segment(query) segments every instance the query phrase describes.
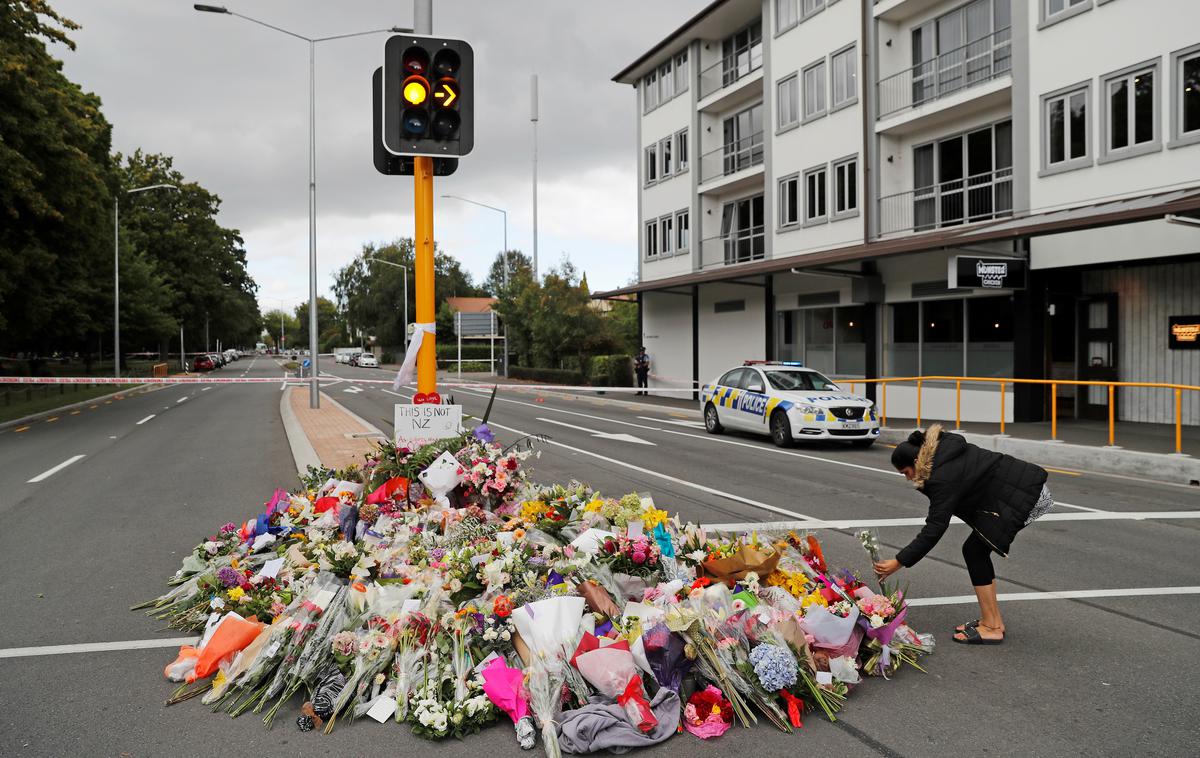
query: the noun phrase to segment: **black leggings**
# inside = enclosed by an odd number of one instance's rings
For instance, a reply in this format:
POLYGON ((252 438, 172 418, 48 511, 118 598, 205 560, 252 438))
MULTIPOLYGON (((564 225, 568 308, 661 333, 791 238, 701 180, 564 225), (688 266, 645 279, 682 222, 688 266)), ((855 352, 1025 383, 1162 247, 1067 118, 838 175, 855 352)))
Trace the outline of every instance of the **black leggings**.
POLYGON ((993 548, 975 532, 973 530, 962 546, 962 551, 973 586, 986 586, 992 583, 995 578, 994 568, 990 556, 993 548))

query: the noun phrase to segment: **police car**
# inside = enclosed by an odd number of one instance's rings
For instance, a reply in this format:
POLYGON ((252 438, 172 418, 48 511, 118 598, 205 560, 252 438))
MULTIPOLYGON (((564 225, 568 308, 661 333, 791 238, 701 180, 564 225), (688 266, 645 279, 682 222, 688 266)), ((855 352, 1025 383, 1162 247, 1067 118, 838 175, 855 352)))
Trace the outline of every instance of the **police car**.
POLYGON ((829 440, 846 441, 858 447, 870 447, 878 437, 880 430, 879 417, 871 400, 844 391, 824 375, 797 362, 747 361, 743 366, 731 369, 716 380, 702 387, 701 402, 706 431, 716 435, 727 429, 764 433, 769 433, 776 445, 786 447, 796 440, 829 440))

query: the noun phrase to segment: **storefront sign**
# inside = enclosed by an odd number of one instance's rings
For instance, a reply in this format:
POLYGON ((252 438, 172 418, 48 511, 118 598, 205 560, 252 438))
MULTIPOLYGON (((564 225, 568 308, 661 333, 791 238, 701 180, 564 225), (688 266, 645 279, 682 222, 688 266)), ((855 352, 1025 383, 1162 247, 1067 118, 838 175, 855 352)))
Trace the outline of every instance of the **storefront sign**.
POLYGON ((1185 349, 1200 350, 1200 315, 1195 316, 1172 316, 1168 318, 1169 324, 1168 347, 1173 350, 1181 350, 1185 349))
POLYGON ((948 273, 948 288, 953 289, 1023 289, 1026 285, 1027 260, 1011 258, 984 258, 976 256, 954 256, 949 260, 948 273))

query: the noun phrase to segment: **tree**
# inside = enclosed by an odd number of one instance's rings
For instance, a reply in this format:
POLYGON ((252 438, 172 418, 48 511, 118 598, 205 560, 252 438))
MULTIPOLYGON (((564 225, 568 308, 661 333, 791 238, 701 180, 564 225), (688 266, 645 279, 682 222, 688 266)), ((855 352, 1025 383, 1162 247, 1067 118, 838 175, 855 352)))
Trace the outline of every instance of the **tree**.
POLYGON ((59 43, 75 49, 66 33, 79 27, 56 13, 44 0, 10 0, 0 6, 0 218, 0 333, 0 348, 46 353, 55 348, 86 350, 104 330, 111 329, 112 288, 102 283, 112 281, 112 197, 116 181, 110 156, 111 128, 100 111, 100 99, 67 79, 61 72, 62 64, 48 53, 47 43, 59 43))
POLYGON ((296 338, 299 326, 295 317, 280 309, 274 309, 262 314, 261 330, 267 332, 269 339, 273 345, 286 347, 303 346, 302 342, 296 338), (281 343, 281 336, 284 338, 281 343))
MULTIPOLYGON (((323 352, 331 352, 334 347, 348 346, 349 336, 346 332, 335 303, 323 297, 318 297, 317 304, 318 330, 318 351, 323 352)), ((296 336, 290 343, 298 349, 309 348, 309 304, 305 301, 295 309, 295 320, 297 324, 296 336)))
POLYGON ((615 343, 617 352, 632 355, 636 355, 641 346, 641 336, 639 332, 638 317, 638 304, 632 300, 613 300, 611 304, 611 309, 604 317, 611 335, 615 343))
MULTIPOLYGON (((482 287, 490 296, 499 297, 503 289, 505 253, 499 253, 489 268, 489 272, 482 287)), ((508 255, 508 267, 510 283, 522 275, 532 278, 532 262, 529 256, 517 250, 509 250, 508 255)))

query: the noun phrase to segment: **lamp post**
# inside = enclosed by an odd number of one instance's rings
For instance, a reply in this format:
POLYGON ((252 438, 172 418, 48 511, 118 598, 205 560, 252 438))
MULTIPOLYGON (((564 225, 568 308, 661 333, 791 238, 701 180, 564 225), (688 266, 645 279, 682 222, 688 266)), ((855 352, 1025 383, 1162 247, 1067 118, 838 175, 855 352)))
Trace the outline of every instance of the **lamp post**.
POLYGON ((284 322, 286 314, 284 310, 284 305, 288 302, 304 299, 300 297, 291 296, 279 297, 269 296, 263 298, 266 300, 279 303, 280 321, 280 338, 276 345, 277 351, 282 354, 284 338, 284 331, 285 327, 284 322))
MULTIPOLYGON (((120 192, 114 196, 114 378, 119 378, 121 374, 120 359, 120 330, 119 307, 120 300, 119 291, 119 204, 120 192)), ((179 190, 178 185, 159 183, 125 191, 124 194, 133 194, 158 189, 166 189, 179 190)))
POLYGON ((507 214, 506 210, 480 202, 456 195, 448 194, 440 196, 447 199, 454 199, 492 210, 501 213, 503 217, 503 286, 507 289, 509 282, 509 267, 507 237, 507 214))
POLYGON ((319 384, 317 314, 316 231, 315 204, 316 200, 315 153, 315 47, 317 43, 379 33, 405 33, 413 31, 406 28, 394 27, 347 34, 313 38, 307 37, 271 24, 231 11, 224 7, 204 4, 194 4, 194 9, 203 12, 231 15, 306 42, 309 47, 309 138, 308 142, 309 172, 309 329, 309 347, 311 356, 310 407, 314 409, 319 408, 319 384))
POLYGON ((396 263, 372 256, 365 256, 365 259, 371 261, 382 264, 399 268, 404 271, 403 277, 404 303, 403 309, 404 317, 404 339, 407 340, 408 334, 408 285, 407 287, 408 268, 406 265, 396 263))

